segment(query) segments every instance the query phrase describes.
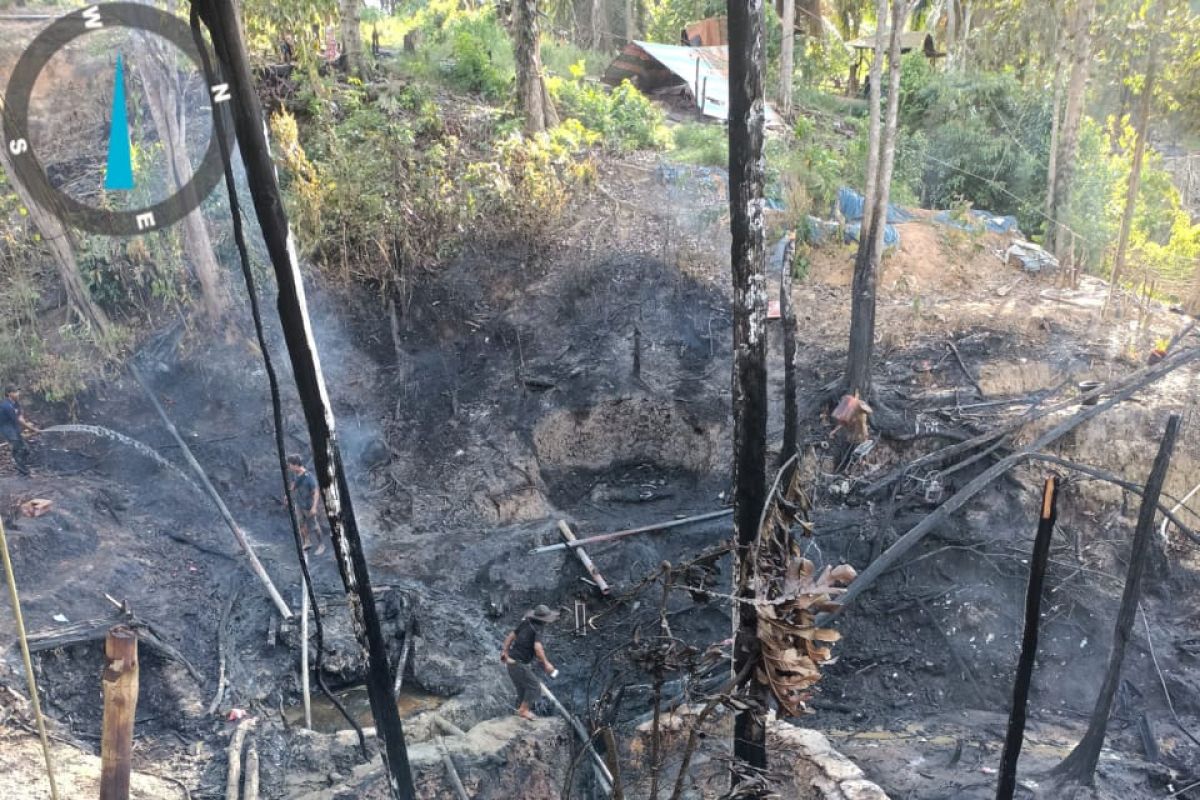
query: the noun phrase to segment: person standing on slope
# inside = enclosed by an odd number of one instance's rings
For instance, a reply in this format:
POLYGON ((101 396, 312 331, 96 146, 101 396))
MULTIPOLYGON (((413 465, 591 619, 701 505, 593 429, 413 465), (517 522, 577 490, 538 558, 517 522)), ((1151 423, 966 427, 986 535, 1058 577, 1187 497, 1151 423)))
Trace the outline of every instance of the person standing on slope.
POLYGON ((558 672, 546 656, 541 637, 541 630, 543 625, 557 620, 560 614, 544 605, 539 605, 526 614, 515 630, 509 632, 503 643, 500 659, 505 665, 518 696, 517 716, 531 720, 537 718, 531 710, 541 692, 539 682, 532 670, 532 663, 536 657, 545 673, 553 677, 558 672))

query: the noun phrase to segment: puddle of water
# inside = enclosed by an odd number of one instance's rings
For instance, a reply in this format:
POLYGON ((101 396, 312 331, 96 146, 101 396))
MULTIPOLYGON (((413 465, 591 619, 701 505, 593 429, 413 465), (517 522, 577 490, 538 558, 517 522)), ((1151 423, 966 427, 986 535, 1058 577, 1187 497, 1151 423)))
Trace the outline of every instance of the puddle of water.
MULTIPOLYGON (((311 700, 312 725, 314 732, 331 733, 350 728, 345 719, 333 704, 319 690, 313 692, 311 700)), ((368 692, 364 685, 334 693, 350 714, 362 727, 374 726, 374 721, 370 706, 368 692)), ((436 709, 445 702, 445 698, 415 690, 404 689, 396 704, 402 719, 407 719, 422 712, 436 709)), ((297 705, 284 709, 284 715, 289 724, 302 726, 304 718, 303 705, 297 705)))

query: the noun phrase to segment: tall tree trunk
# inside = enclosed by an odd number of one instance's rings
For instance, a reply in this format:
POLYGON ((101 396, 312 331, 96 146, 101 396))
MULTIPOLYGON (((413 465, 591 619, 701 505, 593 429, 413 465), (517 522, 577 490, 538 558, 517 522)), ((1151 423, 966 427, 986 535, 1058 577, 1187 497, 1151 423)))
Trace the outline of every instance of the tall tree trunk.
MULTIPOLYGON (((762 0, 728 0, 729 65, 729 155, 733 312, 734 518, 738 586, 745 595, 754 596, 747 579, 753 567, 749 554, 758 534, 758 520, 765 502, 767 397, 766 392, 766 306, 764 200, 764 9, 762 0)), ((766 737, 763 717, 768 691, 752 670, 745 688, 763 707, 740 711, 735 717, 733 747, 735 759, 760 770, 767 766, 766 737)), ((759 657, 756 614, 751 603, 737 603, 733 673, 738 676, 744 666, 759 657)))
POLYGON ((632 41, 639 38, 639 34, 637 25, 636 0, 625 0, 624 5, 625 33, 625 37, 627 41, 632 41))
POLYGON ((602 0, 590 0, 590 8, 589 23, 591 40, 590 45, 591 49, 596 50, 600 49, 605 26, 603 20, 603 4, 602 0))
POLYGON ((798 12, 803 28, 807 30, 809 37, 815 40, 824 40, 824 28, 822 4, 821 0, 798 0, 798 12))
MULTIPOLYGON (((211 33, 213 49, 227 73, 233 100, 227 105, 236 125, 237 140, 260 229, 274 269, 278 289, 277 308, 297 390, 307 423, 315 469, 325 507, 336 561, 344 585, 351 623, 357 642, 367 656, 366 685, 377 734, 383 740, 381 754, 391 796, 397 800, 416 800, 402 724, 392 691, 393 679, 366 557, 359 532, 350 489, 309 318, 296 254, 265 132, 263 112, 252 77, 237 10, 232 0, 193 0, 191 17, 194 36, 201 38, 200 18, 211 33)), ((226 149, 228 142, 221 142, 227 165, 232 154, 226 149)), ((232 173, 226 173, 228 188, 232 189, 232 173)), ((282 424, 277 414, 276 429, 282 424)))
POLYGON ((362 0, 339 0, 341 36, 343 43, 346 70, 349 75, 362 77, 363 72, 362 37, 360 27, 360 20, 362 0))
MULTIPOLYGON (((177 190, 192 179, 193 171, 186 147, 186 109, 180 101, 174 48, 163 48, 152 36, 141 38, 142 50, 135 56, 135 66, 144 86, 151 117, 171 168, 171 178, 177 190)), ((210 322, 216 322, 228 307, 230 297, 222 278, 202 212, 198 207, 184 217, 182 230, 184 249, 201 289, 203 309, 210 322)))
POLYGON ((783 0, 782 29, 782 43, 780 63, 780 109, 785 119, 789 119, 792 111, 792 86, 794 67, 795 19, 796 4, 794 0, 783 0))
POLYGON ((518 95, 525 117, 525 133, 532 134, 543 131, 557 124, 558 118, 544 81, 540 58, 537 0, 513 0, 513 31, 518 95))
POLYGON ((1066 99, 1061 129, 1056 167, 1054 198, 1054 212, 1051 216, 1056 229, 1053 243, 1056 257, 1066 266, 1071 262, 1071 237, 1066 235, 1065 222, 1070 206, 1073 181, 1092 52, 1091 27, 1097 0, 1079 0, 1072 16, 1070 31, 1071 69, 1066 91, 1066 99))
POLYGON ((1047 220, 1044 238, 1044 244, 1047 250, 1053 250, 1054 227, 1052 223, 1054 210, 1056 172, 1057 166, 1057 155, 1062 109, 1063 90, 1062 81, 1062 58, 1056 54, 1053 76, 1052 122, 1048 158, 1046 199, 1044 213, 1047 220))
POLYGON ((877 27, 873 60, 870 71, 869 106, 869 136, 866 181, 864 188, 864 206, 852 284, 852 304, 846 384, 847 392, 858 391, 864 398, 870 394, 870 364, 873 352, 876 281, 875 236, 871 234, 879 186, 881 147, 881 86, 885 41, 884 35, 888 13, 888 0, 876 0, 877 27))
MULTIPOLYGON (((1155 40, 1159 29, 1159 23, 1152 23, 1150 50, 1135 120, 1135 142, 1119 236, 1109 288, 1102 315, 1111 305, 1122 274, 1139 190, 1145 152, 1150 112, 1158 68, 1158 48, 1155 40)), ((1160 2, 1157 7, 1163 7, 1164 3, 1160 2)))
POLYGON ((1068 756, 1054 769, 1055 773, 1081 784, 1091 785, 1106 733, 1108 719, 1120 679, 1125 652, 1130 636, 1141 594, 1141 583, 1150 550, 1158 501, 1163 487, 1180 426, 1180 415, 1171 414, 1159 450, 1146 484, 1132 546, 1124 589, 1114 631, 1112 648, 1107 672, 1085 735, 1068 756))
MULTIPOLYGON (((110 330, 111 324, 103 310, 95 303, 81 274, 75 257, 73 237, 58 217, 38 204, 22 183, 17 179, 8 146, 0 146, 0 165, 38 232, 51 251, 60 280, 66 293, 69 304, 82 320, 100 334, 97 343, 103 342, 103 338, 110 330)), ((0 114, 5 110, 0 102, 0 114)))

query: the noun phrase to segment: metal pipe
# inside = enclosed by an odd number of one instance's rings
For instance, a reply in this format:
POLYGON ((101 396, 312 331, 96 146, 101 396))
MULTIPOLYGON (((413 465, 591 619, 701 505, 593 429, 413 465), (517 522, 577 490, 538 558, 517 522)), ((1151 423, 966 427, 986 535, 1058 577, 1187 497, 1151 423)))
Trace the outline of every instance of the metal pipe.
POLYGON ((689 524, 731 515, 733 510, 730 508, 684 518, 663 523, 659 523, 583 538, 576 538, 574 541, 536 547, 530 550, 530 554, 540 554, 572 548, 580 547, 591 544, 610 541, 641 533, 668 529, 689 524))

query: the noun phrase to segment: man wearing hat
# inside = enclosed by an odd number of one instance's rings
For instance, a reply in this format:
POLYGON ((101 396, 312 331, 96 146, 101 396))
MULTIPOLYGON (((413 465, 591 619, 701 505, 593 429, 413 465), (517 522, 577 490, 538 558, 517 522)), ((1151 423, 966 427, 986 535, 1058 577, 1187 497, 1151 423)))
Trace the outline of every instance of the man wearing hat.
POLYGON ((531 710, 540 693, 539 683, 532 670, 532 663, 535 658, 540 662, 545 672, 553 677, 558 672, 546 656, 541 639, 541 628, 546 623, 552 623, 558 619, 559 613, 543 605, 539 605, 524 615, 522 622, 505 637, 500 658, 506 666, 509 676, 517 692, 519 703, 516 714, 526 719, 536 719, 531 710))

